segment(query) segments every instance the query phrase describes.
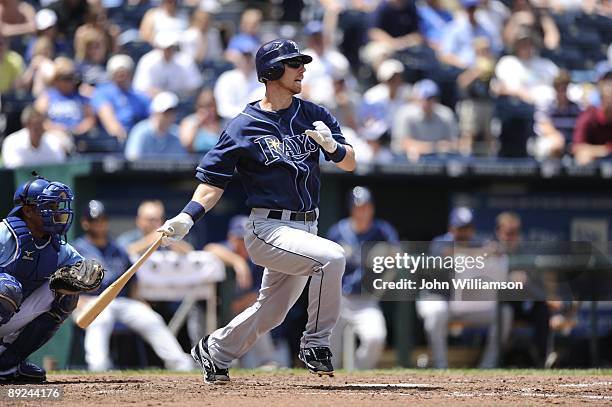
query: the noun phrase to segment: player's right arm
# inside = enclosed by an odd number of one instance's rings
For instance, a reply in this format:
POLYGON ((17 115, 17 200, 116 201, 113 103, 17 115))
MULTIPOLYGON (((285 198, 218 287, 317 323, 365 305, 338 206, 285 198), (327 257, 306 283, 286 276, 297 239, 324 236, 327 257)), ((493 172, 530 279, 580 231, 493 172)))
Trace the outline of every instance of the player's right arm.
POLYGON ((215 206, 221 197, 225 188, 232 178, 239 156, 239 148, 229 128, 223 131, 217 145, 203 157, 198 166, 196 177, 202 182, 195 190, 191 200, 185 207, 180 214, 165 222, 158 232, 163 232, 165 236, 162 241, 162 245, 167 246, 182 239, 196 222, 215 206))

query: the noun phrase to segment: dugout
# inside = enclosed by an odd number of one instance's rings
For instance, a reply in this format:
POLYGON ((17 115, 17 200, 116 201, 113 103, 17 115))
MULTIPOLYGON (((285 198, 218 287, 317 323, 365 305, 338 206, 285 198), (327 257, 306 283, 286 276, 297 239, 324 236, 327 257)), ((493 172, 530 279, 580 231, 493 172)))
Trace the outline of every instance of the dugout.
MULTIPOLYGON (((354 185, 365 185, 373 190, 378 216, 394 224, 403 240, 426 241, 445 232, 448 213, 454 203, 465 203, 475 208, 477 233, 482 237, 492 236, 495 216, 503 210, 514 210, 523 217, 523 230, 527 240, 570 240, 575 239, 608 242, 612 233, 612 162, 603 161, 583 168, 560 162, 539 163, 533 160, 473 159, 424 160, 416 164, 360 165, 353 174, 344 173, 328 165, 322 166, 321 215, 318 232, 324 236, 331 223, 347 215, 346 194, 354 185)), ((171 216, 182 208, 197 184, 194 169, 199 157, 179 162, 128 162, 109 155, 100 160, 77 159, 65 165, 34 168, 48 178, 64 182, 74 188, 76 217, 80 217, 82 207, 90 198, 105 201, 111 222, 113 236, 134 227, 133 221, 139 202, 146 199, 161 199, 166 207, 167 216, 171 216)), ((228 218, 238 213, 247 213, 242 187, 239 182, 232 182, 214 211, 195 227, 189 238, 195 247, 201 248, 206 242, 224 240, 228 218)), ((386 316, 397 323, 389 323, 391 343, 397 344, 397 365, 410 366, 411 341, 415 338, 408 333, 414 323, 414 303, 398 302, 384 304, 386 316)), ((5 215, 11 207, 14 187, 29 178, 32 167, 16 170, 0 169, 0 188, 5 198, 0 201, 0 209, 5 215)), ((60 368, 65 366, 71 331, 64 326, 53 340, 34 356, 38 363, 43 355, 53 354, 60 368)), ((72 239, 81 233, 79 223, 75 222, 70 234, 72 239)), ((227 319, 221 314, 221 322, 227 319)))

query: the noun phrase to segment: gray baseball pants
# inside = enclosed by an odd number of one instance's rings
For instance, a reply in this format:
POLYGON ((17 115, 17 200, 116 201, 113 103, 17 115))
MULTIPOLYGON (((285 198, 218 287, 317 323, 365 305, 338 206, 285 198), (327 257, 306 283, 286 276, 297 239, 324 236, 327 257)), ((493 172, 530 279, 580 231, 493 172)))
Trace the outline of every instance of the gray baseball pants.
POLYGON ((235 317, 228 325, 213 332, 208 341, 209 351, 218 368, 228 368, 232 361, 247 352, 260 336, 281 324, 290 309, 298 299, 310 277, 308 312, 308 321, 301 340, 301 347, 329 347, 331 331, 338 319, 342 295, 341 288, 342 275, 345 268, 345 257, 343 248, 334 242, 317 236, 317 221, 305 222, 288 220, 291 212, 285 210, 281 220, 267 219, 268 209, 254 208, 250 215, 245 238, 246 247, 252 260, 265 268, 258 298, 254 304, 235 317))

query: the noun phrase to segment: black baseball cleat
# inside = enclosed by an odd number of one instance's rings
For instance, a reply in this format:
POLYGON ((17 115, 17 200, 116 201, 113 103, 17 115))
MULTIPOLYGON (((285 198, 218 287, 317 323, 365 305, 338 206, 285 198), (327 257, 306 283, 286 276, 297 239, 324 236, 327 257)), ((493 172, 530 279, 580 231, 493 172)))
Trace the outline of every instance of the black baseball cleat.
POLYGON ((0 372, 0 383, 14 383, 31 384, 42 383, 46 381, 46 374, 45 370, 33 364, 23 360, 17 367, 5 372, 0 372))
POLYGON ((318 374, 319 376, 326 375, 332 377, 334 376, 334 369, 331 361, 332 353, 328 347, 314 347, 310 348, 301 348, 298 357, 302 362, 304 362, 309 371, 314 374, 318 374))
POLYGON ((216 366, 211 357, 208 351, 207 341, 209 337, 208 335, 202 339, 192 348, 191 353, 192 357, 201 368, 204 380, 206 383, 215 384, 226 384, 230 381, 228 369, 222 369, 216 366))

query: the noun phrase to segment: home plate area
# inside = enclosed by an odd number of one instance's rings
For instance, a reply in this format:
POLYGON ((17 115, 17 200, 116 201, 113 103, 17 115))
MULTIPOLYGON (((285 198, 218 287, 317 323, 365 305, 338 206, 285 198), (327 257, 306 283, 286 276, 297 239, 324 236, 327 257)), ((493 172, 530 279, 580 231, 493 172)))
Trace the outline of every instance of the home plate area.
MULTIPOLYGON (((57 386, 62 390, 61 407, 83 405, 108 404, 140 406, 172 405, 181 406, 210 405, 249 406, 361 406, 434 405, 442 403, 473 405, 529 405, 544 403, 571 405, 577 404, 608 405, 612 404, 612 376, 610 370, 562 371, 520 370, 450 370, 446 371, 426 370, 382 370, 366 372, 338 372, 334 378, 314 376, 298 369, 267 372, 255 370, 232 370, 232 382, 225 386, 203 384, 201 376, 194 373, 140 372, 122 372, 99 374, 86 373, 62 374, 50 374, 46 387, 57 386)), ((22 400, 25 405, 40 405, 38 401, 22 400)))

